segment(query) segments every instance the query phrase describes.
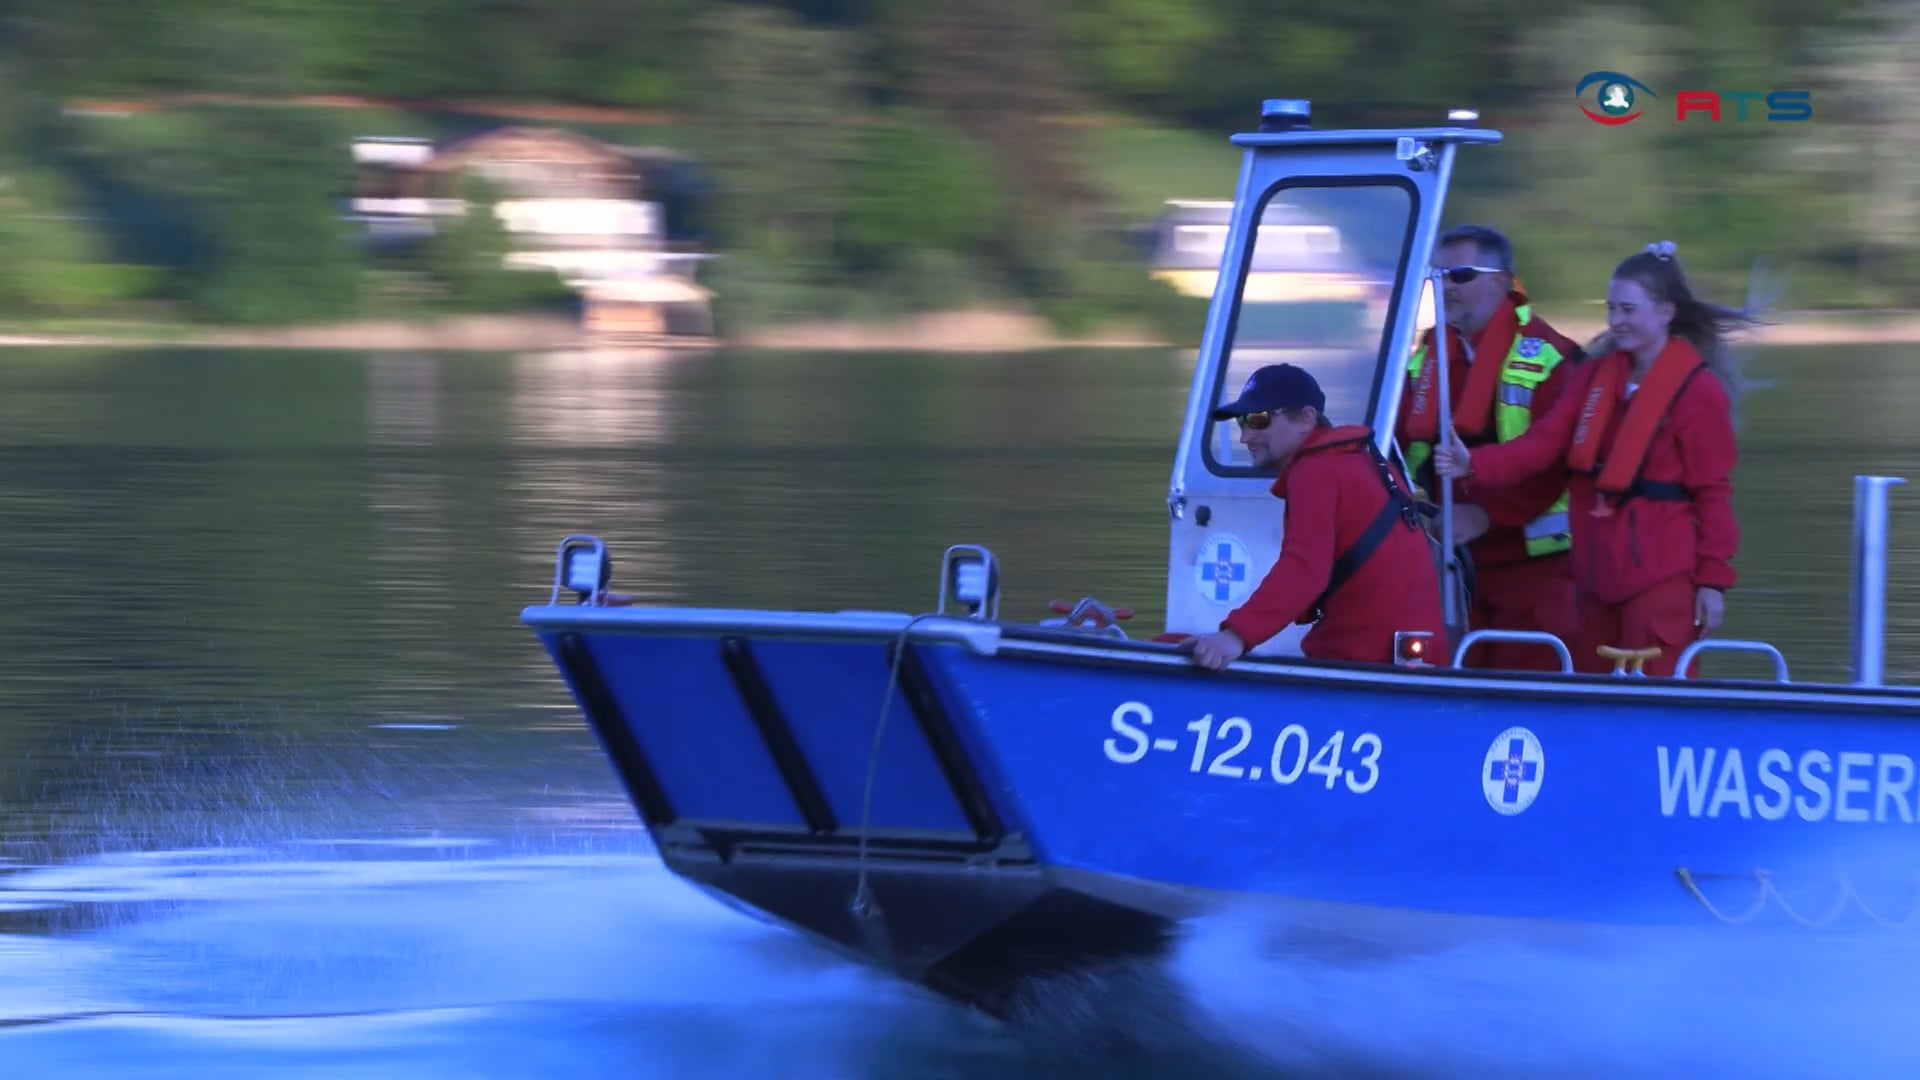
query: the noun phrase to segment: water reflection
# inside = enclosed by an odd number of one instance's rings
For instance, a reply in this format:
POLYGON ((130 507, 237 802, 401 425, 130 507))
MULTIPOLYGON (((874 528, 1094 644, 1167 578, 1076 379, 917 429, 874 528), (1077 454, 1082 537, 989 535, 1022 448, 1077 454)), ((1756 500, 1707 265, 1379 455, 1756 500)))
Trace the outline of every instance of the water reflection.
POLYGON ((368 366, 368 435, 372 473, 366 495, 369 515, 375 530, 367 567, 375 589, 383 596, 385 613, 378 627, 383 648, 395 662, 381 666, 376 697, 392 703, 380 711, 394 720, 453 723, 455 718, 432 707, 440 689, 461 678, 456 642, 444 631, 454 618, 455 562, 446 555, 457 546, 449 521, 452 510, 445 468, 431 455, 411 451, 443 443, 441 358, 430 355, 384 353, 373 356, 368 366))
POLYGON ((368 384, 367 400, 369 441, 375 446, 431 446, 441 441, 442 415, 440 407, 442 358, 429 354, 383 352, 371 355, 367 364, 368 384))
POLYGON ((658 446, 670 440, 670 377, 679 367, 713 362, 711 352, 659 349, 617 349, 605 348, 520 354, 512 360, 512 421, 506 434, 516 445, 564 447, 609 447, 658 446))
MULTIPOLYGON (((711 362, 711 354, 670 350, 606 349, 524 354, 512 359, 511 418, 504 436, 516 448, 506 486, 516 525, 510 530, 510 547, 523 561, 526 602, 534 602, 533 588, 550 586, 555 548, 563 536, 578 532, 597 534, 610 546, 617 590, 650 605, 683 601, 671 522, 670 464, 658 451, 675 443, 675 410, 688 404, 676 398, 675 377, 684 366, 711 362)), ((543 654, 527 653, 530 673, 547 664, 543 654)))

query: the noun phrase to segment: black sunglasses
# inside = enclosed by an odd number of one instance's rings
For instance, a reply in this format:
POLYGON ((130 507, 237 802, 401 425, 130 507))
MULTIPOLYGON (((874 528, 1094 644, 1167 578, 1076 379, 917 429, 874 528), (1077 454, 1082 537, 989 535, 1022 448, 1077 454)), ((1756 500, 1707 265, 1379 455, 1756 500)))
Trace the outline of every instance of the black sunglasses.
POLYGON ((1439 268, 1452 283, 1459 284, 1466 284, 1476 280, 1479 275, 1483 273, 1491 274, 1505 272, 1497 268, 1470 265, 1439 268))
POLYGON ((1272 424, 1272 411, 1260 411, 1247 414, 1236 418, 1238 424, 1242 429, 1264 430, 1272 424))

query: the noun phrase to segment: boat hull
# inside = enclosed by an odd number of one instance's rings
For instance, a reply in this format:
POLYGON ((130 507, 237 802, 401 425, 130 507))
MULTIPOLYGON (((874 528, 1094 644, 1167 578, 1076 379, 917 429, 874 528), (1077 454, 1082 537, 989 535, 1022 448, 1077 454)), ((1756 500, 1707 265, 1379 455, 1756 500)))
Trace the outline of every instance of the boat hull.
POLYGON ((526 612, 619 772, 669 868, 707 890, 946 995, 1004 1016, 1031 980, 1159 953, 1182 919, 1237 902, 1259 903, 1301 938, 1333 948, 1415 951, 1520 935, 1577 944, 1633 933, 1905 934, 1920 915, 1920 700, 1909 690, 1392 669, 1262 658, 1206 673, 1168 646, 959 619, 877 613, 819 614, 547 606, 526 612))

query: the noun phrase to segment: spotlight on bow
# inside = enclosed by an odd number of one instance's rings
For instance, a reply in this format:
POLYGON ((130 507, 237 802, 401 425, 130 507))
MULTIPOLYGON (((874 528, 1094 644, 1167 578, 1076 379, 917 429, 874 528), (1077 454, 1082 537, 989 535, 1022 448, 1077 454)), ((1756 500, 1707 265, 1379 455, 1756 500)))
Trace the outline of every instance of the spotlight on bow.
POLYGON ((610 577, 610 560, 604 543, 594 536, 574 535, 563 539, 558 552, 555 583, 551 603, 558 604, 562 590, 573 592, 582 606, 605 601, 610 577))
POLYGON ((937 613, 945 615, 950 602, 956 605, 966 617, 988 621, 997 620, 999 607, 999 585, 997 561, 987 548, 976 545, 954 545, 947 550, 943 558, 940 595, 937 613))

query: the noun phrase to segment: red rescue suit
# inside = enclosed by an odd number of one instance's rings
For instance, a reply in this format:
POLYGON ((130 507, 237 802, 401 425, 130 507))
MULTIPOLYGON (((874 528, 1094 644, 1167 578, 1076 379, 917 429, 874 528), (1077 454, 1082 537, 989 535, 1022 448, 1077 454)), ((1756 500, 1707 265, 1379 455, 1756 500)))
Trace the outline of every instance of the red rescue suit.
MULTIPOLYGON (((1467 617, 1470 628, 1550 632, 1572 645, 1578 620, 1569 553, 1530 556, 1522 528, 1549 510, 1567 488, 1565 476, 1551 469, 1498 490, 1485 483, 1468 499, 1456 484, 1456 502, 1479 506, 1488 515, 1488 531, 1467 546, 1474 570, 1472 602, 1467 617)), ((1533 394, 1528 411, 1537 425, 1576 377, 1582 354, 1577 344, 1534 314, 1522 328, 1516 311, 1528 298, 1516 287, 1476 336, 1470 362, 1459 331, 1448 325, 1448 378, 1453 426, 1470 449, 1495 441, 1493 415, 1501 368, 1520 333, 1545 340, 1563 358, 1533 394)), ((1436 441, 1438 429, 1436 365, 1429 361, 1416 376, 1409 374, 1396 432, 1400 445, 1436 441)), ((1540 645, 1493 642, 1473 646, 1462 666, 1509 670, 1561 670, 1558 654, 1540 645)), ((1437 503, 1438 486, 1429 471, 1418 479, 1437 503)), ((1422 338, 1431 358, 1433 329, 1422 338)))
POLYGON ((1219 628, 1233 631, 1252 650, 1291 624, 1311 621, 1317 609, 1324 612, 1302 641, 1302 653, 1309 658, 1393 664, 1396 631, 1425 631, 1431 634, 1428 657, 1448 656, 1435 552, 1406 495, 1408 487, 1398 469, 1392 472, 1401 498, 1390 505, 1384 464, 1369 452, 1373 433, 1363 425, 1316 428, 1272 484, 1272 494, 1285 501, 1282 549, 1276 562, 1249 599, 1227 616, 1219 628), (1371 528, 1378 544, 1330 591, 1338 560, 1351 552, 1371 528))
POLYGON ((1574 652, 1576 670, 1607 673, 1613 665, 1594 651, 1600 645, 1633 648, 1660 647, 1662 655, 1644 666, 1648 675, 1672 675, 1680 652, 1700 636, 1693 620, 1696 588, 1732 589, 1737 579, 1731 564, 1738 542, 1738 528, 1731 504, 1731 476, 1737 457, 1728 396, 1691 344, 1675 336, 1650 366, 1644 383, 1628 393, 1632 356, 1617 351, 1581 365, 1575 388, 1518 440, 1473 449, 1466 486, 1502 486, 1543 471, 1569 478, 1573 568, 1581 619, 1574 652))

